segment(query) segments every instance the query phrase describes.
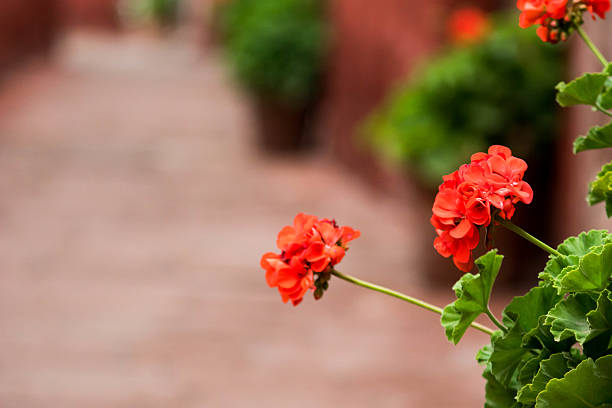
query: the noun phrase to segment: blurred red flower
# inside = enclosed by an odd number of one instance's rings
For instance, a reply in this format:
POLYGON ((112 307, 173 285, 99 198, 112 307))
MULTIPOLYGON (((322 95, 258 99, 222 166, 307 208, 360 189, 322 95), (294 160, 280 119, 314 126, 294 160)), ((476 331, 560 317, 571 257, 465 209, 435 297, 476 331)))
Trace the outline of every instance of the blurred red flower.
POLYGON ((453 43, 466 44, 474 43, 480 41, 488 32, 490 27, 487 16, 479 8, 464 8, 454 11, 451 15, 448 21, 448 30, 450 38, 453 43))
POLYGON ((263 254, 260 264, 266 272, 266 281, 270 287, 277 287, 284 303, 291 299, 294 306, 300 303, 308 290, 313 288, 315 283, 315 274, 327 272, 342 260, 348 248, 348 242, 361 236, 359 231, 347 226, 338 226, 335 220, 323 219, 319 220, 316 216, 299 213, 295 218, 292 226, 285 226, 279 233, 277 239, 277 246, 282 251, 280 254, 270 253, 263 254))

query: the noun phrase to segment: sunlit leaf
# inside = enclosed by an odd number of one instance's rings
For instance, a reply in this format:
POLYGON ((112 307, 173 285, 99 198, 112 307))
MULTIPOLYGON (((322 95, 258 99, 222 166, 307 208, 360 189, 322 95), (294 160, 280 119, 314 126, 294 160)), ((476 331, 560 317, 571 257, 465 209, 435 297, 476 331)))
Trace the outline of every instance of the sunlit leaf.
POLYGON ((558 92, 556 97, 557 101, 561 106, 566 107, 581 104, 591 105, 595 104, 600 93, 609 75, 606 73, 587 73, 580 77, 575 79, 569 83, 561 82, 555 86, 558 92))
POLYGON ((609 279, 612 275, 612 242, 601 247, 597 247, 587 254, 580 258, 579 265, 566 268, 562 271, 565 273, 561 276, 558 276, 553 285, 557 288, 559 293, 580 292, 599 292, 606 288, 610 283, 609 279))
POLYGON ((488 303, 492 288, 502 263, 503 256, 497 254, 497 250, 492 250, 475 261, 479 271, 478 275, 466 274, 455 284, 453 288, 457 297, 457 300, 444 308, 441 318, 441 323, 445 330, 446 335, 448 339, 457 344, 462 337, 469 326, 480 314, 486 312, 488 308, 488 303))
POLYGON ((579 258, 588 253, 595 248, 609 242, 612 242, 611 236, 604 230, 592 230, 588 232, 582 232, 577 236, 566 239, 563 243, 558 246, 557 251, 564 256, 555 256, 551 255, 543 272, 540 273, 539 278, 546 282, 551 283, 559 277, 564 275, 563 269, 569 266, 575 266, 579 264, 579 258))
POLYGON ((612 122, 602 126, 595 126, 590 128, 586 136, 581 136, 576 139, 573 146, 575 154, 586 150, 597 149, 612 147, 612 122))

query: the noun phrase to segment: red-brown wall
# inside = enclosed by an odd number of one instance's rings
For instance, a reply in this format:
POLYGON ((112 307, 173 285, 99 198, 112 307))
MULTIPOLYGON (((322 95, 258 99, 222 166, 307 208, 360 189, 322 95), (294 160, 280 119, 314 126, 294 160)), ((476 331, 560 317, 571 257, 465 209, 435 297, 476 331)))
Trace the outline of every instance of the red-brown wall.
POLYGON ((59 4, 61 15, 62 24, 70 26, 91 26, 111 28, 115 28, 118 26, 117 5, 117 0, 56 0, 59 4))
POLYGON ((57 9, 55 0, 0 0, 0 71, 17 64, 25 57, 34 53, 46 52, 52 44, 57 31, 57 9))

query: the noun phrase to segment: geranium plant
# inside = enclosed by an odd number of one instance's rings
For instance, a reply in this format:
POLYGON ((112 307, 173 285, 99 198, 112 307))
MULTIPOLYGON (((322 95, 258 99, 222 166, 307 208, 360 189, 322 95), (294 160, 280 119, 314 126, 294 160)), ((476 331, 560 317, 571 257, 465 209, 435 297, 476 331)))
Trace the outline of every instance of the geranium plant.
MULTIPOLYGON (((470 161, 444 177, 433 204, 431 223, 436 233, 434 247, 443 257, 452 257, 455 265, 465 273, 453 288, 457 298, 453 303, 441 308, 410 296, 340 273, 337 268, 348 249, 348 243, 361 235, 358 230, 337 225, 336 221, 303 214, 296 216, 293 226, 284 227, 278 235, 277 245, 281 253, 266 253, 261 260, 269 286, 278 288, 283 300, 297 305, 311 289, 318 300, 328 290, 332 276, 397 298, 441 315, 441 323, 449 340, 456 344, 470 327, 487 334, 491 340, 477 354, 476 359, 484 368, 485 386, 485 407, 588 408, 612 408, 612 234, 604 230, 592 230, 567 239, 555 249, 534 237, 511 221, 518 206, 529 204, 535 196, 531 187, 523 178, 528 167, 525 161, 514 156, 508 147, 493 145, 487 151, 473 154, 470 161), (496 278, 500 272, 503 258, 493 246, 493 238, 499 226, 519 235, 548 253, 550 258, 539 275, 538 285, 509 303, 499 319, 490 311, 489 301, 496 278), (481 314, 488 316, 494 328, 484 326, 474 321, 481 314), (473 254, 480 242, 489 251, 475 260, 473 254), (478 273, 470 273, 475 265, 478 273)), ((603 18, 610 7, 609 0, 519 0, 521 26, 540 24, 539 37, 546 42, 563 41, 576 31, 604 66, 601 72, 586 74, 570 82, 557 84, 557 101, 562 106, 584 104, 612 117, 612 67, 581 28, 583 13, 588 12, 603 18)), ((605 202, 608 216, 612 215, 612 162, 605 165, 590 186, 588 200, 590 204, 605 202)), ((574 151, 612 147, 612 122, 604 126, 596 126, 575 141, 574 151)))

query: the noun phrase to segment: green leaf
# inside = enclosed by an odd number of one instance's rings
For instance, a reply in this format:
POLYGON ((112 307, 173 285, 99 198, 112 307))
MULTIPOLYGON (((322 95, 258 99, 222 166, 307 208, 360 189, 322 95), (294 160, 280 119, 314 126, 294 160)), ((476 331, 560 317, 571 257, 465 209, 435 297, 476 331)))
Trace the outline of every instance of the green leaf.
POLYGON ((575 266, 579 264, 579 257, 585 255, 595 248, 609 242, 612 242, 611 236, 604 230, 592 230, 588 232, 581 232, 578 236, 567 238, 556 250, 565 256, 551 256, 545 267, 544 271, 540 273, 539 278, 545 281, 551 283, 559 277, 564 275, 563 269, 569 266, 575 266))
POLYGON ((560 379, 551 379, 546 386, 545 390, 540 393, 537 397, 535 408, 591 408, 600 406, 604 404, 612 404, 612 354, 594 361, 590 358, 582 362, 574 369, 566 373, 564 377, 560 379))
POLYGON ((612 78, 608 78, 604 85, 604 89, 602 93, 598 96, 597 103, 601 108, 606 109, 612 109, 612 78))
POLYGON ((489 299, 493 285, 501 267, 503 256, 497 254, 497 250, 492 250, 475 261, 480 273, 476 275, 466 274, 453 286, 457 300, 444 308, 441 318, 441 323, 445 330, 447 338, 457 344, 462 337, 469 326, 480 314, 487 311, 489 299))
POLYGON ((508 408, 513 406, 517 402, 514 400, 515 392, 508 389, 498 382, 488 368, 483 372, 483 376, 487 381, 485 388, 485 395, 486 401, 484 407, 487 408, 508 408))
POLYGON ((512 327, 506 334, 493 341, 493 352, 489 358, 489 362, 491 366, 491 373, 494 375, 498 382, 508 388, 518 390, 518 370, 531 358, 531 354, 529 350, 521 347, 523 332, 518 324, 512 327))
POLYGON ((603 201, 606 203, 606 213, 608 217, 612 217, 612 162, 604 165, 594 181, 589 184, 589 193, 587 197, 587 201, 589 205, 593 205, 603 201))
POLYGON ((492 353, 493 349, 491 344, 488 344, 484 346, 477 352, 476 357, 475 357, 479 365, 486 365, 488 362, 492 353))
POLYGON ((566 84, 565 82, 560 82, 556 87, 558 92, 556 97, 557 101, 561 106, 566 107, 581 104, 594 105, 608 77, 608 73, 588 73, 566 84))
POLYGON ((574 153, 578 153, 586 150, 597 149, 612 147, 612 122, 602 126, 595 126, 590 128, 586 136, 581 136, 576 139, 573 146, 574 153))
POLYGON ((579 292, 599 292, 606 288, 609 284, 609 280, 612 274, 612 242, 601 247, 597 247, 581 258, 578 266, 571 266, 563 270, 563 276, 559 276, 553 285, 558 289, 558 293, 579 292))
POLYGON ((513 325, 518 325, 522 333, 526 333, 537 327, 540 316, 544 315, 561 299, 560 295, 556 293, 554 289, 550 287, 534 287, 526 295, 515 297, 508 306, 504 309, 503 316, 503 322, 506 327, 510 327, 513 325))
POLYGON ((587 356, 592 357, 599 357, 611 351, 612 347, 612 293, 608 290, 604 290, 600 295, 597 301, 597 308, 589 312, 586 316, 589 326, 589 333, 584 344, 584 351, 587 356))
POLYGON ((574 338, 581 344, 586 340, 590 330, 586 315, 596 307, 596 303, 589 295, 581 294, 573 294, 560 302, 547 313, 546 324, 551 325, 551 332, 554 336, 555 341, 559 341, 574 338))
POLYGON ((540 349, 544 348, 552 353, 556 353, 570 351, 575 341, 574 337, 559 342, 555 340, 554 336, 551 332, 551 325, 546 324, 546 315, 539 316, 537 327, 531 330, 524 335, 522 341, 522 347, 532 349, 540 349))
POLYGON ((587 314, 587 318, 590 328, 590 332, 588 338, 589 340, 600 335, 605 334, 612 331, 612 293, 608 290, 603 290, 597 301, 597 308, 587 314))
POLYGON ((539 368, 531 384, 526 385, 517 393, 517 401, 524 404, 530 405, 534 404, 539 393, 544 390, 549 381, 554 378, 562 378, 564 374, 574 367, 565 353, 558 353, 553 355, 548 359, 544 360, 540 363, 539 368))
POLYGON ((585 255, 591 251, 591 249, 597 246, 612 242, 612 236, 605 230, 589 230, 591 231, 581 233, 575 237, 570 237, 560 244, 557 249, 561 254, 568 255, 574 255, 581 256, 585 255))
POLYGON ((518 382, 521 388, 527 385, 532 383, 533 379, 538 371, 540 367, 541 362, 545 359, 550 358, 551 354, 547 350, 543 350, 535 356, 527 360, 523 366, 519 369, 518 378, 518 382))
POLYGON ((489 359, 492 373, 500 383, 509 388, 518 390, 519 386, 518 379, 519 370, 534 356, 529 348, 524 347, 525 343, 524 337, 537 327, 541 317, 547 313, 561 298, 552 287, 537 287, 531 289, 526 295, 514 298, 510 304, 506 307, 503 313, 503 321, 505 326, 510 328, 508 332, 492 340, 493 352, 489 359))

